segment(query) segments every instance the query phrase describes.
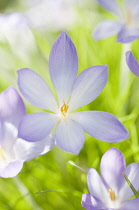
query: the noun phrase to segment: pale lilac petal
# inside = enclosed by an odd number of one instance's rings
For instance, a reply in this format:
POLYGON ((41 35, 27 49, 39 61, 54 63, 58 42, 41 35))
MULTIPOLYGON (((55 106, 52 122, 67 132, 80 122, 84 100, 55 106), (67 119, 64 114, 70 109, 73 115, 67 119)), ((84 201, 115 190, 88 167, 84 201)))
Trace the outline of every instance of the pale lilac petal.
POLYGON ((102 91, 106 84, 108 76, 108 69, 107 65, 101 65, 99 66, 94 66, 87 69, 82 72, 77 78, 74 84, 71 96, 69 103, 69 111, 72 111, 89 103, 93 101, 102 91))
POLYGON ((119 150, 115 148, 111 148, 104 154, 101 160, 100 168, 101 172, 101 175, 105 183, 109 190, 109 188, 111 188, 113 189, 118 193, 119 190, 124 179, 124 178, 122 174, 126 167, 125 160, 122 154, 119 150))
POLYGON ((12 124, 8 122, 4 121, 5 122, 1 122, 0 137, 0 146, 9 153, 11 150, 11 149, 17 138, 18 132, 17 128, 12 124))
MULTIPOLYGON (((139 191, 139 163, 133 163, 129 165, 128 165, 124 172, 136 190, 139 191)), ((125 180, 123 182, 123 186, 122 184, 121 189, 119 193, 119 199, 122 201, 124 201, 132 197, 134 194, 133 192, 125 180)))
POLYGON ((5 166, 1 167, 0 168, 0 177, 5 178, 10 178, 16 176, 21 170, 23 166, 23 161, 19 160, 14 160, 16 161, 11 162, 5 166))
POLYGON ((0 94, 0 118, 5 121, 10 122, 16 126, 17 128, 20 121, 25 114, 26 113, 25 106, 21 98, 16 90, 12 87, 11 87, 7 89, 0 94))
POLYGON ((38 156, 43 155, 51 150, 55 145, 55 139, 54 134, 49 134, 49 135, 42 140, 41 140, 37 142, 28 142, 22 139, 17 139, 17 140, 14 146, 13 150, 15 151, 16 157, 17 159, 25 161, 28 161, 38 156))
POLYGON ((40 108, 49 110, 54 112, 57 111, 58 106, 57 105, 54 97, 50 89, 44 80, 38 74, 33 71, 29 69, 25 68, 26 69, 22 69, 18 70, 18 85, 21 92, 26 99, 27 100, 32 104, 35 106, 40 108))
POLYGON ((132 72, 134 74, 139 77, 139 64, 134 56, 131 51, 127 51, 129 52, 126 52, 126 61, 129 68, 132 72))
POLYGON ((98 210, 102 209, 103 206, 101 202, 89 194, 83 194, 82 197, 82 206, 87 210, 98 210))
POLYGON ((119 22, 111 20, 108 20, 101 22, 95 29, 93 33, 93 36, 95 40, 99 40, 112 36, 117 34, 122 30, 123 26, 123 24, 119 22))
POLYGON ((132 199, 125 202, 121 205, 120 210, 138 210, 139 208, 139 198, 134 198, 136 199, 132 199))
POLYGON ((84 130, 92 136, 102 141, 109 142, 118 142, 128 138, 129 134, 128 132, 119 120, 113 115, 109 113, 100 111, 85 111, 81 112, 71 113, 71 118, 77 122, 82 126, 84 130))
POLYGON ((107 10, 113 13, 118 16, 120 15, 120 8, 117 1, 115 0, 96 0, 99 4, 107 10))
POLYGON ((132 42, 133 41, 139 37, 139 30, 135 29, 127 28, 123 28, 123 31, 122 29, 118 35, 117 40, 117 42, 124 43, 132 42))
POLYGON ((109 199, 109 195, 108 190, 105 186, 100 176, 96 170, 92 168, 90 170, 89 168, 87 179, 88 187, 91 194, 91 195, 99 200, 103 203, 104 201, 109 199))
POLYGON ((59 120, 56 116, 55 114, 44 112, 40 112, 42 113, 35 113, 27 115, 24 117, 19 126, 19 138, 21 138, 27 141, 31 142, 35 142, 41 140, 46 137, 58 122, 59 120))
POLYGON ((64 32, 62 32, 54 44, 50 54, 50 58, 49 62, 50 72, 51 79, 55 88, 56 92, 57 92, 60 104, 59 105, 63 104, 63 100, 65 102, 67 102, 68 99, 71 92, 71 91, 74 81, 75 80, 78 68, 78 62, 77 53, 74 45, 69 36, 64 32))
POLYGON ((78 125, 75 121, 68 119, 64 119, 66 120, 61 120, 57 127, 56 132, 56 142, 59 147, 63 150, 67 152, 73 153, 74 154, 78 154, 83 146, 84 142, 84 134, 83 130, 79 124, 78 125))

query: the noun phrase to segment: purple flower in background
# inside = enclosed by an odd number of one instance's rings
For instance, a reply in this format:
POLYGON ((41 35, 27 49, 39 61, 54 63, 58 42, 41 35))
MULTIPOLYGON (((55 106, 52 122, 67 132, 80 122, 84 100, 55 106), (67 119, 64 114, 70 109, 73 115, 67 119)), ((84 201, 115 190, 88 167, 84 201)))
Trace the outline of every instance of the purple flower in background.
POLYGON ((122 1, 124 2, 123 8, 121 7, 120 6, 117 0, 97 0, 98 3, 106 9, 114 14, 117 18, 117 20, 107 20, 102 22, 98 25, 94 31, 93 36, 96 40, 98 40, 112 36, 116 34, 118 34, 117 38, 117 42, 126 43, 130 42, 138 38, 139 36, 139 1, 137 0, 126 0, 122 1))
POLYGON ((134 56, 131 51, 127 51, 129 52, 126 52, 126 61, 129 68, 132 72, 134 74, 139 77, 139 64, 134 56))
POLYGON ((101 160, 100 167, 100 173, 101 175, 98 174, 96 170, 92 168, 88 170, 88 174, 87 181, 90 194, 83 194, 82 199, 82 206, 87 210, 110 210, 114 209, 125 210, 138 210, 139 202, 139 198, 137 198, 129 200, 134 194, 133 192, 125 180, 122 174, 123 171, 136 189, 137 190, 139 190, 139 182, 138 178, 139 170, 139 163, 133 163, 129 165, 126 168, 125 160, 122 154, 119 150, 115 148, 111 148, 104 154, 101 160))
POLYGON ((49 151, 54 145, 55 140, 54 139, 53 135, 51 134, 40 142, 28 142, 22 139, 18 138, 18 127, 21 120, 26 113, 24 104, 21 98, 15 89, 11 87, 11 88, 6 89, 5 91, 0 94, 0 177, 7 178, 16 176, 21 170, 25 161, 28 161, 40 155, 42 155, 49 151))
POLYGON ((62 32, 56 41, 51 51, 49 62, 50 74, 53 85, 57 94, 58 102, 55 99, 50 89, 44 80, 40 76, 30 69, 22 69, 18 71, 18 83, 20 91, 27 100, 35 106, 47 110, 51 111, 51 113, 43 112, 30 114, 24 117, 19 128, 19 136, 28 141, 38 141, 47 136, 55 127, 56 138, 56 142, 59 147, 65 151, 78 154, 84 143, 84 130, 92 136, 103 141, 110 142, 118 142, 127 138, 128 136, 128 132, 116 117, 108 113, 99 111, 85 111, 73 113, 71 112, 91 102, 100 94, 107 82, 108 72, 107 65, 94 66, 86 69, 77 77, 76 77, 78 66, 78 60, 75 47, 68 35, 64 32, 62 32))

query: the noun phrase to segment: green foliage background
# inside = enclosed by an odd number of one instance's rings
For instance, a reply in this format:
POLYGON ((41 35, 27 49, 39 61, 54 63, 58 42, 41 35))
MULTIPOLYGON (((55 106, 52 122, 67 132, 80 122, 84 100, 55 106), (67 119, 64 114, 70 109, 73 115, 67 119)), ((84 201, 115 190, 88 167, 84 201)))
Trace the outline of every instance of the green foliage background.
MULTIPOLYGON (((49 210, 81 210, 81 198, 83 193, 88 193, 86 178, 86 174, 72 166, 67 162, 70 160, 85 169, 93 167, 99 171, 99 164, 102 156, 110 147, 116 147, 122 151, 126 159, 127 164, 134 162, 139 162, 139 143, 138 139, 139 123, 139 79, 130 73, 130 88, 121 97, 120 92, 123 90, 119 88, 120 78, 120 73, 122 70, 120 66, 123 45, 116 42, 114 37, 99 41, 95 41, 91 34, 96 25, 102 20, 114 17, 106 11, 101 8, 95 1, 88 0, 83 7, 79 3, 75 5, 78 15, 79 23, 68 29, 66 31, 72 39, 77 49, 79 60, 79 69, 78 73, 91 66, 95 65, 108 64, 109 68, 109 78, 106 87, 97 99, 88 105, 79 110, 100 110, 112 113, 121 120, 130 132, 130 138, 120 143, 112 144, 99 141, 86 134, 86 140, 83 148, 78 156, 73 155, 65 152, 56 147, 51 151, 45 155, 25 163, 23 168, 17 177, 9 179, 0 179, 0 209, 5 210, 40 210, 44 209, 49 210), (43 193, 37 194, 35 193, 45 190, 47 191, 43 193)), ((26 55, 29 58, 25 60, 16 55, 19 53, 12 49, 8 42, 0 41, 0 92, 11 86, 17 87, 17 75, 16 70, 26 67, 31 68, 42 76, 49 84, 53 89, 49 76, 48 61, 50 50, 55 40, 61 31, 59 30, 47 31, 47 27, 44 33, 31 29, 36 42, 36 50, 26 55)), ((22 5, 20 1, 16 1, 11 3, 7 1, 7 5, 3 4, 1 7, 1 12, 8 12, 23 11, 22 5)), ((135 40, 132 45, 132 51, 139 60, 139 51, 138 53, 139 40, 135 40)), ((34 107, 24 100, 27 106, 27 112, 30 113, 40 111, 45 111, 34 107)), ((124 86, 126 81, 123 81, 123 88, 124 86)))

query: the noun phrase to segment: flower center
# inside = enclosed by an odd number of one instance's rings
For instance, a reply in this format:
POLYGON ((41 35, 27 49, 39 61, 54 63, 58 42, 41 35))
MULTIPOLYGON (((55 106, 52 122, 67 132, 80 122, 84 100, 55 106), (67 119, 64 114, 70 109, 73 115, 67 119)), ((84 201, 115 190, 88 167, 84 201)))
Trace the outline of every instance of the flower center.
POLYGON ((132 17, 132 15, 130 9, 128 9, 127 12, 126 21, 126 25, 129 26, 131 25, 132 17))
POLYGON ((113 192, 112 188, 110 188, 108 189, 109 193, 109 194, 111 201, 115 201, 116 200, 116 196, 114 190, 113 192))
POLYGON ((62 117, 65 117, 68 110, 69 106, 64 103, 62 107, 60 107, 60 112, 61 110, 62 117))
POLYGON ((4 150, 3 150, 1 146, 0 147, 0 156, 2 159, 6 159, 4 150))

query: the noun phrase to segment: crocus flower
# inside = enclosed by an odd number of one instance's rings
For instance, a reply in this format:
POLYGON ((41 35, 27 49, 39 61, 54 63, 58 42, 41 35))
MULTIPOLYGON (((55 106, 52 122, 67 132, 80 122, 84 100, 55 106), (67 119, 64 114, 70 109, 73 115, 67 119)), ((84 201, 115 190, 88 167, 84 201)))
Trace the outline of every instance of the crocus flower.
POLYGON ((126 61, 129 68, 132 72, 134 74, 139 77, 139 64, 131 51, 127 51, 129 52, 126 52, 126 61))
POLYGON ((22 139, 18 138, 18 127, 20 122, 22 118, 26 113, 24 104, 21 98, 17 92, 14 88, 10 87, 0 94, 0 177, 7 178, 16 176, 21 170, 25 161, 28 161, 38 156, 46 153, 47 152, 54 146, 55 142, 54 138, 51 134, 40 142, 29 142, 25 141, 22 139))
POLYGON ((64 32, 62 32, 54 44, 50 54, 49 65, 51 79, 57 93, 58 103, 55 99, 50 89, 44 80, 35 72, 29 69, 22 69, 18 71, 18 83, 20 91, 27 100, 34 105, 40 108, 51 111, 51 113, 44 112, 38 113, 33 113, 25 116, 21 122, 19 129, 19 133, 20 137, 29 141, 37 141, 47 136, 50 131, 55 127, 56 138, 56 142, 59 147, 64 150, 71 153, 78 154, 84 143, 84 131, 88 132, 92 136, 103 141, 110 142, 118 142, 128 137, 128 132, 116 117, 108 113, 99 111, 85 111, 73 113, 71 112, 93 101, 102 91, 107 81, 108 72, 107 65, 94 66, 86 69, 76 78, 78 63, 77 55, 75 47, 68 35, 64 32))
POLYGON ((71 1, 73 0, 50 0, 52 1, 46 0, 36 0, 35 2, 31 0, 32 1, 26 0, 28 1, 23 0, 23 4, 25 5, 26 9, 26 10, 25 14, 30 21, 32 27, 38 30, 45 31, 55 31, 68 29, 72 27, 76 24, 78 19, 77 12, 75 8, 76 3, 77 5, 77 0, 71 1), (67 17, 69 18, 64 18, 67 17))
POLYGON ((98 174, 96 170, 92 168, 88 170, 87 182, 90 193, 91 194, 83 194, 82 199, 82 206, 87 210, 110 210, 114 209, 125 210, 137 210, 139 205, 139 198, 137 198, 129 200, 134 194, 133 192, 127 183, 122 174, 123 171, 137 191, 139 190, 139 183, 138 179, 139 169, 139 163, 132 163, 126 167, 125 160, 122 154, 119 150, 115 148, 111 148, 104 154, 101 160, 100 167, 100 173, 101 175, 98 174))
POLYGON ((0 42, 8 42, 12 50, 13 54, 16 54, 16 56, 25 61, 27 61, 29 60, 29 56, 33 54, 31 53, 34 52, 37 50, 35 40, 33 34, 30 29, 30 22, 28 18, 23 14, 19 12, 12 12, 14 13, 10 13, 0 14, 0 42))
POLYGON ((124 8, 120 7, 117 0, 97 0, 98 3, 107 10, 114 14, 117 18, 117 20, 108 20, 104 21, 98 25, 94 31, 93 36, 96 40, 98 40, 112 36, 116 34, 118 34, 117 38, 117 42, 126 43, 130 42, 138 38, 139 36, 139 20, 138 22, 139 16, 139 1, 137 0, 124 0, 124 8))

